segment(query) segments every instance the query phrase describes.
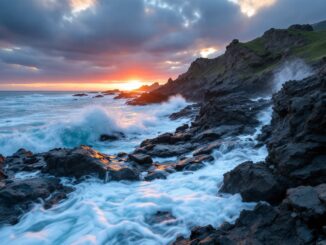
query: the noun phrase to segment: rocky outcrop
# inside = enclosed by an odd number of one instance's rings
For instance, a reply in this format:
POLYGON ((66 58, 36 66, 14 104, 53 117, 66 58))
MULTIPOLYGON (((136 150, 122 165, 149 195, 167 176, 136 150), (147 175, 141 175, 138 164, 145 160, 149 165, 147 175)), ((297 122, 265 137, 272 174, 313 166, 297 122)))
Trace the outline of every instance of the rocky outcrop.
POLYGON ((128 105, 143 105, 159 103, 163 102, 168 100, 169 96, 155 91, 154 91, 150 93, 149 92, 143 93, 138 97, 134 99, 127 102, 128 105))
POLYGON ((51 174, 55 176, 62 176, 80 178, 86 176, 93 175, 105 180, 111 180, 136 180, 139 178, 137 169, 128 164, 124 161, 113 156, 109 156, 98 152, 87 146, 82 146, 74 149, 55 149, 48 152, 44 155, 46 165, 42 172, 51 174))
POLYGON ((224 183, 220 191, 229 193, 233 194, 240 193, 244 201, 249 202, 267 201, 274 204, 279 202, 283 199, 287 186, 284 179, 280 177, 275 175, 264 163, 259 163, 255 164, 252 162, 246 162, 241 164, 231 171, 225 174, 224 175, 224 183))
POLYGON ((27 211, 31 209, 36 202, 43 201, 43 205, 45 208, 49 208, 63 199, 66 198, 67 193, 71 192, 72 188, 64 187, 61 183, 60 185, 60 180, 56 178, 43 177, 41 178, 35 178, 23 180, 15 180, 14 182, 8 183, 0 189, 0 224, 6 224, 8 223, 13 224, 17 223, 20 217, 27 211))
POLYGON ((325 130, 326 88, 325 71, 326 63, 324 59, 316 67, 315 74, 300 81, 290 81, 284 84, 282 90, 273 96, 273 112, 271 124, 264 128, 260 139, 267 144, 268 156, 265 162, 258 163, 246 162, 241 164, 237 167, 224 175, 224 182, 220 191, 233 194, 240 193, 244 201, 265 201, 271 204, 258 204, 253 211, 243 211, 235 224, 225 224, 216 230, 212 226, 195 228, 189 239, 179 238, 175 244, 321 244, 325 241, 326 213, 325 191, 326 187, 325 156, 325 130))
POLYGON ((326 224, 326 204, 325 200, 326 190, 326 184, 313 187, 301 186, 287 191, 287 196, 279 206, 275 207, 265 204, 259 204, 251 211, 245 210, 241 212, 240 216, 234 224, 225 223, 219 229, 215 229, 211 226, 194 228, 189 239, 180 237, 174 244, 182 245, 207 244, 271 244, 324 244, 321 242, 326 240, 326 235, 323 231, 326 224))

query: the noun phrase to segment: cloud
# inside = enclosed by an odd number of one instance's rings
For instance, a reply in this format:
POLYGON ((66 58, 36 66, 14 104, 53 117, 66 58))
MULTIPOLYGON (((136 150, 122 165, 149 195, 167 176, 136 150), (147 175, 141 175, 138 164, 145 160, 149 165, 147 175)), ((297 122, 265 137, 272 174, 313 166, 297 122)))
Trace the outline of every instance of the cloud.
POLYGON ((303 0, 167 0, 22 0, 0 0, 0 83, 44 81, 55 82, 95 82, 131 79, 154 80, 163 81, 184 71, 192 60, 201 55, 210 57, 222 52, 226 44, 235 37, 245 41, 254 37, 271 27, 285 27, 294 23, 314 22, 322 19, 326 10, 324 0, 316 0, 308 2, 303 0))

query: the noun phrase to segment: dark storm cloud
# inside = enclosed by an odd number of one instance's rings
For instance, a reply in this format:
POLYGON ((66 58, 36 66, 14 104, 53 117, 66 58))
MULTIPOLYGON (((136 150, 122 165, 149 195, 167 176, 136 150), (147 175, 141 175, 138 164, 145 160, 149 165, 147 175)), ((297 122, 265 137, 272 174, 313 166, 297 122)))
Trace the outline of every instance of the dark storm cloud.
POLYGON ((325 18, 326 8, 324 0, 278 0, 273 5, 260 9, 255 15, 250 18, 241 12, 239 5, 229 0, 94 0, 94 4, 85 10, 77 12, 72 8, 71 0, 0 0, 0 82, 34 80, 78 80, 82 77, 99 77, 129 70, 133 67, 141 67, 151 70, 160 74, 175 75, 184 70, 187 64, 198 55, 199 49, 212 46, 222 49, 233 38, 247 39, 252 38, 271 27, 285 27, 294 23, 301 23, 314 22, 325 18))

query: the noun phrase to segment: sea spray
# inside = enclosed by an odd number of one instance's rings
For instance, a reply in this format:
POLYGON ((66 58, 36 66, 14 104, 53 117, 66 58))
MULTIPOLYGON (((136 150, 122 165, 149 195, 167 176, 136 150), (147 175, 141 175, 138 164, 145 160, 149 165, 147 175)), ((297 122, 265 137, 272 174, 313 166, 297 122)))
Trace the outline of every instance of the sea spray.
POLYGON ((284 83, 290 80, 301 80, 313 74, 312 68, 308 66, 303 60, 299 59, 294 59, 296 60, 286 61, 274 75, 274 85, 273 92, 275 92, 279 91, 284 83))
POLYGON ((125 100, 114 100, 109 96, 100 100, 89 98, 84 98, 80 100, 74 100, 71 95, 65 93, 48 96, 41 96, 32 94, 23 96, 16 101, 3 100, 4 111, 8 111, 6 120, 0 120, 0 153, 6 155, 12 154, 20 148, 25 148, 36 153, 46 151, 58 147, 73 147, 83 144, 90 145, 99 150, 108 153, 115 153, 119 151, 131 151, 143 139, 153 137, 159 133, 172 130, 182 122, 171 122, 166 116, 181 109, 188 104, 181 96, 173 97, 166 103, 144 106, 128 106, 124 104, 125 100), (110 134, 122 131, 126 136, 125 141, 111 142, 100 142, 99 139, 102 134, 110 134), (15 108, 11 108, 14 104, 15 108))

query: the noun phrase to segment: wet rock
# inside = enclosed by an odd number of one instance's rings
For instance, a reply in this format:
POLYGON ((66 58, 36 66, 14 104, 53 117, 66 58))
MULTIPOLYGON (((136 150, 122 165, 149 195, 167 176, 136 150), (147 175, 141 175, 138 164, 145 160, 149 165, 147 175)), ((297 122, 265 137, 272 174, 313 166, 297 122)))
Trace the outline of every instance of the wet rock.
POLYGON ((189 118, 194 119, 198 114, 200 108, 200 104, 191 104, 193 105, 189 105, 177 112, 171 114, 169 117, 172 120, 177 120, 183 118, 189 118))
POLYGON ((278 177, 273 174, 270 170, 264 163, 260 163, 254 164, 251 162, 244 162, 231 171, 224 174, 223 186, 220 191, 233 194, 240 193, 244 201, 250 202, 265 201, 272 203, 276 203, 280 202, 283 198, 285 194, 286 186, 278 177))
POLYGON ((236 221, 234 225, 228 224, 223 225, 221 228, 216 230, 212 226, 194 228, 189 239, 187 239, 180 237, 174 244, 182 245, 205 244, 264 244, 268 245, 279 244, 297 244, 301 245, 306 244, 313 244, 314 239, 316 239, 312 230, 311 230, 297 217, 293 218, 290 211, 272 207, 266 204, 258 204, 253 211, 249 211, 245 210, 241 212, 240 216, 236 221))
POLYGON ((146 93, 148 92, 142 94, 138 97, 132 100, 127 102, 128 105, 143 105, 161 103, 167 101, 169 98, 169 96, 168 96, 155 91, 157 90, 155 90, 150 93, 146 93))
POLYGON ((294 185, 317 185, 326 182, 325 154, 326 150, 325 142, 326 128, 326 104, 325 100, 326 92, 326 80, 324 75, 318 73, 300 81, 291 81, 284 84, 283 89, 273 96, 274 109, 270 126, 263 129, 265 134, 264 138, 268 148, 269 154, 267 160, 268 163, 275 166, 277 171, 292 181, 294 185))
POLYGON ((139 171, 137 166, 133 166, 123 161, 116 160, 115 158, 101 153, 87 146, 81 146, 73 149, 55 149, 45 153, 46 167, 41 171, 57 176, 62 176, 80 178, 92 175, 100 178, 106 181, 113 180, 139 180, 139 171))
POLYGON ((197 149, 193 152, 193 156, 195 156, 205 154, 211 154, 213 150, 219 148, 221 145, 222 144, 221 141, 216 141, 214 142, 213 142, 207 145, 201 147, 197 149))
POLYGON ((95 175, 103 179, 104 178, 109 164, 109 160, 107 156, 98 152, 87 146, 80 146, 82 147, 71 149, 55 149, 50 151, 45 154, 46 168, 42 171, 58 176, 64 176, 80 178, 86 175, 95 175))
POLYGON ((302 214, 300 215, 307 221, 314 219, 316 224, 316 220, 321 220, 326 218, 326 205, 325 201, 326 191, 326 184, 323 184, 316 187, 306 186, 301 186, 287 190, 287 196, 284 202, 290 206, 295 211, 302 214))
POLYGON ((84 97, 89 95, 85 93, 77 93, 79 94, 75 94, 72 96, 77 97, 84 97))
POLYGON ((199 169, 205 166, 204 162, 210 162, 214 160, 214 158, 210 155, 198 155, 191 158, 186 158, 182 160, 181 160, 176 164, 175 168, 177 171, 181 171, 185 170, 194 171, 199 169))
POLYGON ((99 95, 101 94, 94 96, 92 97, 95 98, 101 98, 105 96, 103 95, 99 95))
POLYGON ((184 125, 177 127, 179 128, 176 128, 175 132, 177 133, 186 131, 189 127, 189 125, 187 124, 182 124, 184 125))
POLYGON ((155 179, 166 179, 167 177, 167 173, 163 171, 153 171, 155 172, 151 172, 147 174, 144 178, 144 180, 149 181, 151 181, 155 179))
POLYGON ((140 153, 136 153, 134 154, 130 154, 128 155, 129 159, 136 162, 140 164, 151 164, 153 162, 152 158, 148 155, 140 153))
POLYGON ((45 163, 41 154, 35 154, 35 155, 31 152, 24 149, 19 149, 18 151, 11 156, 6 157, 4 162, 3 163, 6 173, 9 177, 12 177, 15 173, 23 171, 34 171, 41 170, 45 165, 45 163))
POLYGON ((40 199, 44 201, 44 205, 48 208, 65 198, 67 193, 69 193, 72 189, 64 186, 60 184, 60 180, 56 178, 48 178, 44 177, 42 178, 35 178, 24 180, 16 180, 13 182, 8 184, 4 187, 0 189, 0 224, 4 224, 8 223, 13 224, 17 223, 21 215, 23 214, 32 208, 33 203, 38 202, 40 199))
MULTIPOLYGON (((167 157, 180 156, 193 150, 194 148, 196 146, 190 143, 181 143, 179 144, 165 144, 149 145, 151 146, 150 148, 145 150, 146 154, 148 154, 152 156, 163 157, 167 157)), ((138 151, 142 151, 142 149, 138 149, 138 151)))
POLYGON ((150 224, 154 224, 165 223, 170 222, 168 223, 175 222, 176 220, 176 219, 170 212, 164 211, 158 211, 158 212, 151 216, 146 218, 146 223, 150 224))

